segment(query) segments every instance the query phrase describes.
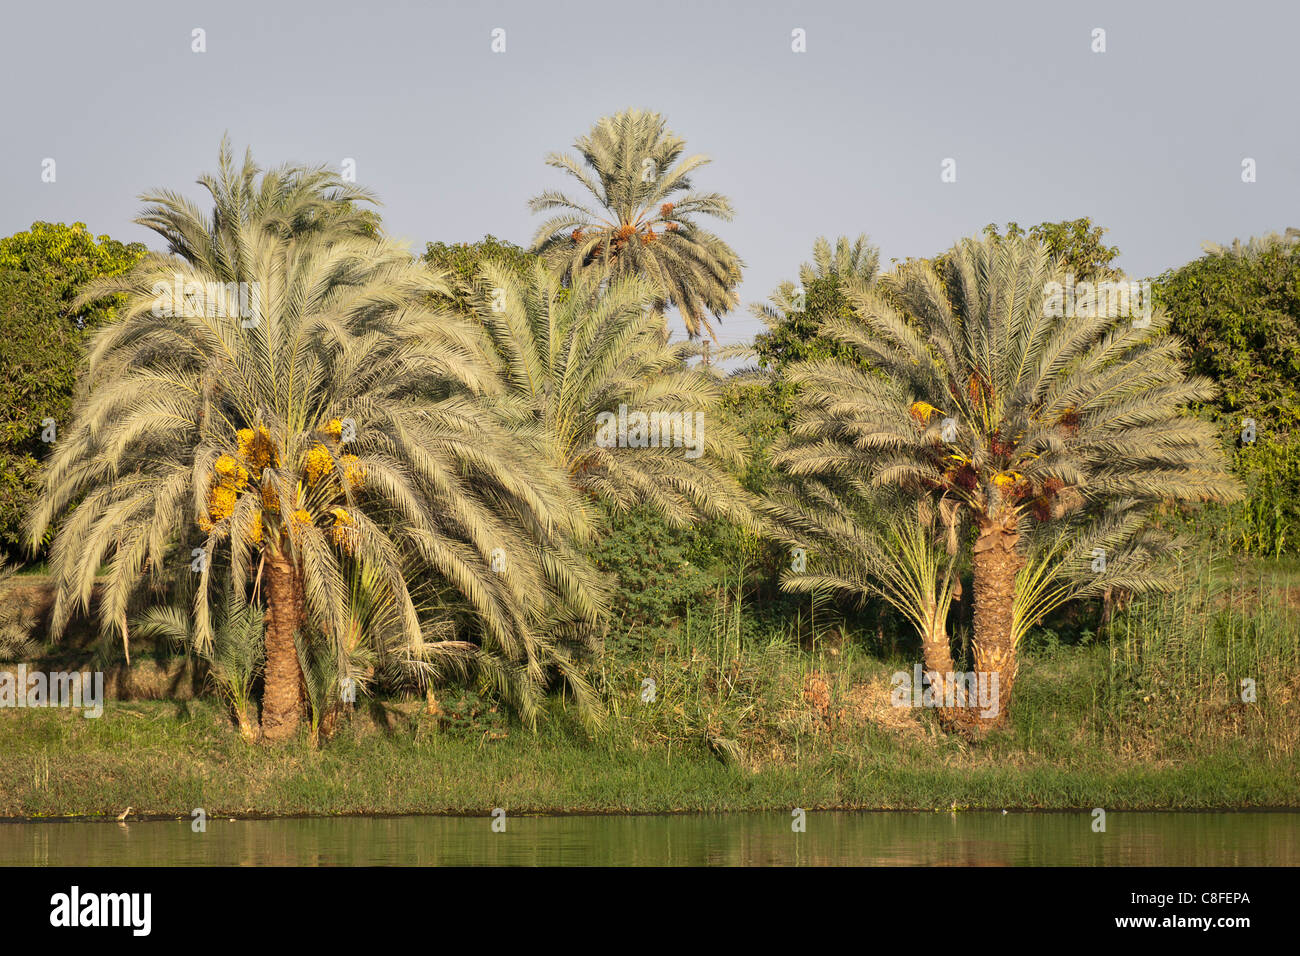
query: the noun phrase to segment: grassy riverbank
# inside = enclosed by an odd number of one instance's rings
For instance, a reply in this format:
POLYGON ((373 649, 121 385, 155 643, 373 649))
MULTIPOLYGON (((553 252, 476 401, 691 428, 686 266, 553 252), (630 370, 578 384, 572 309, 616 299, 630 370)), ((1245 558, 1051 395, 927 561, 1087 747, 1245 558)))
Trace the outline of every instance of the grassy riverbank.
MULTIPOLYGON (((626 628, 610 637, 597 679, 608 716, 606 729, 589 736, 557 700, 536 731, 527 730, 491 701, 464 690, 440 690, 434 714, 422 698, 365 701, 318 750, 301 737, 278 748, 244 744, 214 697, 198 693, 193 664, 163 649, 134 655, 130 673, 109 670, 113 692, 99 720, 66 710, 0 709, 0 817, 115 816, 130 805, 137 814, 187 815, 197 806, 217 815, 465 813, 512 812, 652 812, 787 809, 1178 809, 1300 807, 1300 589, 1293 563, 1233 564, 1214 573, 1192 567, 1173 594, 1132 604, 1094 633, 1082 619, 1048 623, 1029 635, 1009 725, 977 744, 943 736, 929 711, 891 706, 890 676, 913 667, 915 652, 861 622, 772 618, 725 595, 666 626, 626 628), (1242 681, 1254 682, 1255 700, 1242 700, 1242 681)), ((70 648, 56 648, 37 663, 48 671, 81 666, 70 648)))
POLYGON ((114 816, 130 805, 137 814, 187 815, 197 806, 214 815, 445 813, 486 814, 499 805, 513 812, 653 812, 747 810, 799 807, 810 809, 1087 808, 1138 809, 1300 806, 1300 784, 1294 768, 1272 764, 1253 747, 1181 760, 1142 760, 1097 752, 1064 759, 1003 746, 976 753, 922 743, 889 746, 880 736, 812 749, 795 763, 756 770, 724 765, 705 752, 632 751, 548 732, 489 742, 417 731, 337 737, 325 750, 248 748, 227 732, 211 706, 144 703, 114 710, 97 722, 52 712, 3 715, 0 742, 6 752, 6 778, 0 786, 0 816, 114 816))
MULTIPOLYGON (((395 813, 487 813, 498 805, 514 813, 723 811, 802 807, 809 809, 1090 808, 1130 809, 1300 807, 1293 734, 1269 724, 1265 712, 1242 712, 1210 737, 1170 728, 1166 736, 1114 734, 1108 744, 1083 717, 1087 702, 1056 693, 1079 674, 1073 665, 1030 663, 1014 728, 973 747, 935 735, 927 715, 885 710, 862 692, 830 726, 794 735, 789 753, 776 744, 763 756, 751 749, 734 757, 705 741, 651 741, 634 716, 614 717, 606 734, 590 740, 559 715, 534 733, 513 726, 452 725, 425 715, 421 703, 380 705, 361 715, 319 751, 302 741, 275 749, 244 745, 232 731, 222 710, 210 700, 113 702, 98 721, 60 710, 0 712, 0 747, 7 767, 0 785, 0 815, 11 817, 114 816, 130 805, 139 814, 187 815, 196 806, 218 815, 395 813)), ((875 681, 861 685, 885 693, 885 667, 877 663, 875 681)))

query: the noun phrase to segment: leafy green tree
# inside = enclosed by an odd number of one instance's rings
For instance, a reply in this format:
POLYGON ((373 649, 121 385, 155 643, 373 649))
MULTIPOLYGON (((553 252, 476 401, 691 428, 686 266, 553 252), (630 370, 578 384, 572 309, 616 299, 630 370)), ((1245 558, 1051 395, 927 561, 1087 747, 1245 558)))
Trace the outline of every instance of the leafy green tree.
POLYGON ((1276 556, 1296 549, 1300 538, 1300 240, 1297 230, 1287 230, 1285 235, 1272 234, 1225 246, 1209 244, 1203 257, 1159 275, 1154 284, 1155 298, 1173 315, 1174 329, 1188 342, 1191 367, 1219 383, 1220 393, 1207 410, 1217 418, 1227 439, 1235 444, 1234 469, 1249 486, 1248 502, 1226 513, 1226 537, 1231 548, 1276 556))
POLYGON ((1213 247, 1201 258, 1160 275, 1154 282, 1155 299, 1174 317, 1174 329, 1187 341, 1192 369, 1219 382, 1220 391, 1213 406, 1224 416, 1250 416, 1269 430, 1290 431, 1300 420, 1300 241, 1274 235, 1227 247, 1213 247))
POLYGON ((648 506, 638 506, 620 513, 609 508, 610 533, 602 536, 593 553, 597 566, 618 577, 617 599, 611 602, 611 612, 617 619, 618 626, 611 631, 611 639, 633 642, 638 627, 665 627, 694 603, 704 601, 714 581, 692 548, 700 536, 699 526, 671 523, 648 506))
MULTIPOLYGON (((1121 253, 1118 247, 1105 245, 1103 238, 1107 230, 1093 224, 1088 217, 1073 220, 1041 223, 1030 227, 1027 232, 1014 222, 1008 222, 1003 238, 1016 238, 1027 237, 1044 245, 1050 255, 1061 259, 1064 273, 1073 273, 1077 280, 1093 280, 1113 277, 1119 274, 1112 261, 1121 253)), ((983 229, 986 236, 997 239, 1000 235, 996 224, 990 224, 983 229)))
POLYGON ((726 379, 721 403, 724 419, 743 436, 748 450, 747 461, 740 480, 744 488, 757 495, 766 495, 777 473, 771 461, 771 452, 788 434, 790 417, 794 413, 789 389, 784 382, 768 373, 742 370, 726 379))
POLYGON ((506 425, 485 397, 501 389, 489 341, 472 321, 422 306, 446 285, 404 249, 372 235, 372 222, 326 174, 289 166, 258 177, 250 156, 237 168, 223 144, 219 174, 203 180, 215 202, 210 216, 177 194, 158 193, 140 221, 166 237, 174 254, 151 254, 119 278, 98 281, 81 299, 123 294, 120 317, 93 336, 86 374, 88 390, 58 442, 28 524, 29 540, 37 543, 56 516, 68 512, 51 546, 50 568, 56 587, 52 629, 57 637, 76 609, 88 610, 96 570, 107 562, 108 578, 99 607, 101 630, 125 629, 129 599, 144 578, 161 579, 178 560, 197 573, 193 635, 200 652, 212 642, 212 584, 223 575, 240 596, 250 586, 267 601, 262 732, 270 741, 289 737, 301 723, 301 640, 310 660, 348 661, 356 627, 347 581, 358 567, 369 570, 374 585, 392 605, 407 655, 415 659, 464 658, 465 642, 436 640, 442 622, 422 619, 407 581, 433 574, 456 590, 477 617, 475 665, 531 719, 551 673, 558 669, 588 713, 594 696, 542 625, 549 602, 589 608, 600 581, 569 556, 588 533, 564 474, 550 467, 533 431, 506 425), (252 294, 236 308, 229 283, 244 283, 252 294))
POLYGON ((741 278, 742 262, 724 241, 697 225, 695 217, 708 216, 730 221, 734 210, 723 194, 693 192, 691 174, 711 160, 700 154, 681 159, 686 142, 669 131, 661 114, 632 109, 601 120, 574 144, 583 159, 550 153, 547 164, 566 172, 580 183, 590 198, 577 200, 550 189, 530 201, 532 212, 559 211, 537 229, 532 247, 570 282, 581 273, 640 275, 657 285, 659 306, 675 306, 683 317, 689 336, 714 335, 710 317, 719 318, 737 304, 735 289, 741 278))
POLYGON ((865 234, 853 239, 838 237, 834 247, 822 236, 814 244, 813 261, 800 266, 798 282, 785 281, 774 291, 768 303, 754 303, 750 311, 766 324, 768 331, 757 336, 755 342, 760 367, 778 372, 794 362, 848 355, 848 350, 823 337, 819 332, 827 321, 852 316, 851 293, 867 289, 875 280, 879 266, 879 249, 870 244, 865 234))
POLYGON ((1145 531, 1152 511, 1161 501, 1228 501, 1240 498, 1240 486, 1227 470, 1213 427, 1186 414, 1186 405, 1211 399, 1213 384, 1186 371, 1181 340, 1168 332, 1169 316, 1157 309, 1146 329, 1095 305, 1063 315, 1044 307, 1050 282, 1062 280, 1061 264, 1033 239, 965 240, 944 255, 942 274, 927 262, 901 266, 856 299, 857 315, 827 323, 822 334, 853 349, 857 360, 819 359, 792 366, 787 374, 800 389, 793 443, 776 457, 789 474, 827 489, 824 499, 805 494, 806 512, 855 515, 834 500, 847 494, 860 500, 874 489, 897 488, 906 502, 926 502, 947 530, 951 548, 968 539, 959 529, 973 524, 974 670, 998 675, 999 711, 989 726, 1005 720, 1017 672, 1017 646, 1030 620, 1071 595, 1089 571, 1131 591, 1160 587, 1165 580, 1150 567, 1165 544, 1145 531), (1092 564, 1084 548, 1106 551, 1108 563, 1092 564))
POLYGON ((56 438, 59 429, 67 425, 85 338, 111 318, 116 303, 112 298, 91 302, 78 310, 72 303, 93 280, 122 273, 147 251, 141 243, 124 244, 107 236, 93 237, 82 222, 69 225, 37 222, 28 230, 0 240, 0 551, 16 555, 21 548, 21 519, 38 488, 40 465, 50 445, 41 439, 52 419, 56 438))
POLYGON ((450 288, 450 305, 463 311, 472 311, 474 294, 481 268, 489 262, 504 266, 521 279, 530 273, 537 256, 514 244, 488 234, 483 239, 473 243, 428 242, 423 259, 430 267, 444 276, 450 288))

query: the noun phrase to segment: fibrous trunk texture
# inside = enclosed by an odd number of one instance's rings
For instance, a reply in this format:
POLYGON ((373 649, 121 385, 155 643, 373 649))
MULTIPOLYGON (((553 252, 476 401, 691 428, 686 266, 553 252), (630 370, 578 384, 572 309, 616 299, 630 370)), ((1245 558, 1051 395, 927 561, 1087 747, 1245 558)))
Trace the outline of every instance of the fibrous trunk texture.
POLYGON ((985 730, 1000 726, 1005 722, 1018 667, 1016 651, 1012 638, 1016 575, 1025 562, 1015 548, 1017 537, 998 528, 981 530, 974 549, 974 668, 982 681, 997 674, 997 710, 995 715, 986 716, 981 712, 972 712, 972 725, 985 730))
MULTIPOLYGON (((936 695, 936 699, 942 701, 949 677, 954 671, 948 634, 941 621, 922 637, 923 666, 936 695)), ((958 708, 939 706, 936 711, 942 730, 950 733, 960 729, 966 716, 958 708)))
POLYGON ((296 733, 302 718, 302 675, 294 635, 300 629, 303 619, 302 591, 297 570, 292 561, 284 555, 275 555, 267 561, 268 582, 269 624, 266 635, 262 727, 264 738, 269 741, 283 741, 296 733))

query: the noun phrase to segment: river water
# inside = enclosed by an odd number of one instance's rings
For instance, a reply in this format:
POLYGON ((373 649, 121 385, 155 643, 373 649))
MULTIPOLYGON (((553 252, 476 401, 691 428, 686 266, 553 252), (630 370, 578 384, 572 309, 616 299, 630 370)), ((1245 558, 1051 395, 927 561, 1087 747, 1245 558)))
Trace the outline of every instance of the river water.
POLYGON ((911 865, 1300 866, 1300 813, 1140 813, 1107 813, 1104 832, 1096 832, 1091 813, 806 813, 804 832, 792 832, 793 816, 776 812, 708 815, 523 817, 476 817, 372 817, 246 820, 208 819, 205 832, 195 832, 190 821, 0 823, 0 865, 527 865, 911 865))

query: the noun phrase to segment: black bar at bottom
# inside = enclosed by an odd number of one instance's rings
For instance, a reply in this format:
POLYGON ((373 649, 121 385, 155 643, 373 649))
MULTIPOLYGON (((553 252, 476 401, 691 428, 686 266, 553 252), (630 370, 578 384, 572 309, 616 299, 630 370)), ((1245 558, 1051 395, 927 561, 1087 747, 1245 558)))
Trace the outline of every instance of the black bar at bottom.
POLYGON ((484 933, 496 946, 510 936, 536 939, 558 933, 574 943, 643 935, 647 945, 667 945, 686 925, 717 928, 730 945, 746 939, 771 945, 774 932, 850 931, 871 946, 879 941, 935 938, 997 944, 1029 932, 1051 932, 1049 939, 1130 939, 1184 941, 1193 936, 1229 944, 1261 929, 1285 933, 1294 919, 1295 870, 1277 868, 1032 868, 618 869, 574 868, 545 872, 532 868, 62 868, 0 869, 8 939, 114 939, 127 944, 278 938, 350 946, 408 931, 440 935, 442 926, 484 933), (85 922, 118 923, 114 926, 85 926, 85 922))

